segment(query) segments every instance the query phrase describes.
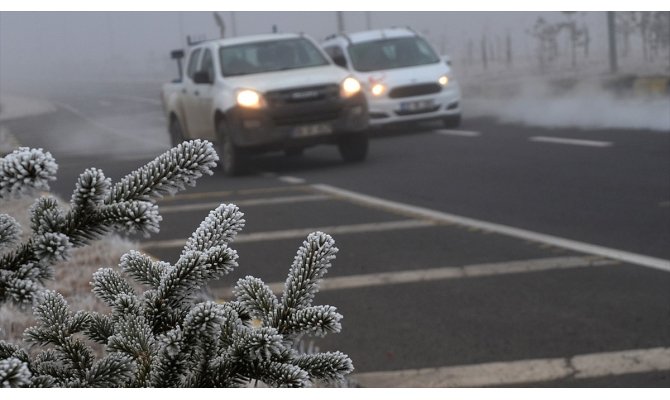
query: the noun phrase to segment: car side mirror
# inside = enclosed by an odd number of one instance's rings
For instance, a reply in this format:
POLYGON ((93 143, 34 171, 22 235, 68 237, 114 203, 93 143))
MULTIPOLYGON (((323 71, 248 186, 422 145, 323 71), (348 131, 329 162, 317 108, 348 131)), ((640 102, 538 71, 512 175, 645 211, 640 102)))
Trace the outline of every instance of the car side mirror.
POLYGON ((347 68, 347 62, 345 57, 343 56, 345 55, 336 55, 338 56, 333 56, 332 59, 335 64, 344 68, 347 68))
POLYGON ((210 76, 210 75, 207 71, 203 70, 196 72, 193 77, 193 81, 197 84, 209 84, 213 83, 213 81, 210 76))
POLYGON ((448 66, 452 66, 452 62, 450 57, 448 56, 443 56, 443 59, 444 63, 448 66))

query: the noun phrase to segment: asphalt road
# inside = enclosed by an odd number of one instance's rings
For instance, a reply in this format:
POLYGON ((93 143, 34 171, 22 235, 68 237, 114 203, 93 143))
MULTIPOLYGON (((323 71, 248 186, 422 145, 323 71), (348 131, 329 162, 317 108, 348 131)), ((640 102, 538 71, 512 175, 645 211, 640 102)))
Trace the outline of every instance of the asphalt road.
MULTIPOLYGON (((350 355, 356 368, 353 380, 363 386, 385 387, 400 386, 539 386, 562 387, 670 386, 670 155, 670 134, 655 131, 556 129, 498 124, 494 119, 467 119, 456 132, 430 125, 375 131, 366 163, 343 164, 335 148, 317 147, 294 159, 275 154, 256 158, 249 175, 230 179, 219 174, 199 180, 197 187, 160 203, 164 219, 160 234, 142 240, 142 250, 167 261, 174 261, 187 237, 219 202, 236 202, 246 214, 247 226, 235 245, 240 255, 240 268, 211 290, 225 300, 231 284, 248 273, 280 287, 296 251, 308 231, 320 229, 332 234, 341 250, 315 303, 335 305, 344 316, 342 333, 314 342, 323 350, 339 349, 350 355)), ((156 85, 84 86, 51 96, 58 109, 55 113, 5 123, 23 145, 48 148, 60 163, 59 179, 53 188, 68 199, 76 176, 87 167, 97 166, 115 180, 169 148, 156 85)))

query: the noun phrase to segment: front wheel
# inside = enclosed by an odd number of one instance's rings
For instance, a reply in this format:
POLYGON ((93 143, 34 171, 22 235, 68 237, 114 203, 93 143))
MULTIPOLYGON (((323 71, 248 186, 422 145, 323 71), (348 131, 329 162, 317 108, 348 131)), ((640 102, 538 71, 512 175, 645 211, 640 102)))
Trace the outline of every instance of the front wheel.
POLYGON ((226 122, 224 121, 220 121, 217 126, 218 145, 220 154, 220 163, 221 168, 226 175, 233 176, 240 175, 243 171, 243 156, 240 150, 233 142, 231 133, 226 122))
POLYGON ((339 139, 338 146, 340 154, 344 161, 349 162, 360 162, 365 160, 368 152, 368 147, 369 140, 367 134, 363 132, 344 135, 339 139))

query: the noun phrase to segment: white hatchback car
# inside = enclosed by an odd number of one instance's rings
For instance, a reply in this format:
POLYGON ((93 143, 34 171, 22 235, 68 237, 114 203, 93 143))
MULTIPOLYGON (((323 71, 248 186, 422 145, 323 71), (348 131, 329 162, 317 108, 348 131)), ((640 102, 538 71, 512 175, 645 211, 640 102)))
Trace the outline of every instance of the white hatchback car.
POLYGON ((332 35, 320 44, 336 64, 351 71, 364 86, 369 109, 370 126, 379 126, 399 122, 441 119, 446 127, 458 127, 461 121, 461 90, 452 73, 451 67, 439 56, 425 38, 408 28, 392 28, 353 33, 332 35))

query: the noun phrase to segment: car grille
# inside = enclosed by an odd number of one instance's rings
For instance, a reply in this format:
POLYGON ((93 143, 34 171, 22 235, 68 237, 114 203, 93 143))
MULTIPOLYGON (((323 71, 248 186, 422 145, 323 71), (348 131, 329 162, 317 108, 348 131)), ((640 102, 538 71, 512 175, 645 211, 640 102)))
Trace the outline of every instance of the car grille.
POLYGON ((342 108, 339 84, 328 85, 310 86, 294 88, 276 91, 272 91, 265 93, 265 98, 274 124, 278 126, 306 124, 335 120, 339 118, 342 108))
POLYGON ((414 85, 402 86, 394 88, 389 92, 389 98, 400 98, 416 96, 437 93, 441 91, 442 89, 441 85, 434 83, 426 83, 414 85))
POLYGON ((272 117, 274 124, 278 126, 289 125, 295 125, 313 123, 336 120, 340 114, 340 109, 328 109, 324 110, 317 110, 313 112, 305 113, 297 113, 287 114, 283 113, 272 117))
POLYGON ((395 114, 399 116, 411 115, 418 114, 428 113, 437 111, 440 107, 439 105, 433 107, 425 109, 416 110, 408 111, 395 111, 395 114))
POLYGON ((321 85, 319 86, 313 86, 294 88, 283 90, 266 92, 265 97, 266 101, 270 107, 280 107, 283 105, 328 100, 339 99, 339 85, 321 85))

